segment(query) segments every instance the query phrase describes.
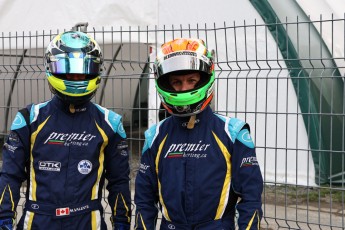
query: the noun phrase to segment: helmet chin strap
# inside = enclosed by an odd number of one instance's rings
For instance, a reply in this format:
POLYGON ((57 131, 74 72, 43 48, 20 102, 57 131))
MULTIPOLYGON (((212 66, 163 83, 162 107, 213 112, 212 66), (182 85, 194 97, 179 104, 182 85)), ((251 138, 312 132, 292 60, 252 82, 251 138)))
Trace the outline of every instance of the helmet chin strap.
POLYGON ((188 129, 193 129, 195 125, 196 115, 192 115, 189 120, 187 126, 188 129))

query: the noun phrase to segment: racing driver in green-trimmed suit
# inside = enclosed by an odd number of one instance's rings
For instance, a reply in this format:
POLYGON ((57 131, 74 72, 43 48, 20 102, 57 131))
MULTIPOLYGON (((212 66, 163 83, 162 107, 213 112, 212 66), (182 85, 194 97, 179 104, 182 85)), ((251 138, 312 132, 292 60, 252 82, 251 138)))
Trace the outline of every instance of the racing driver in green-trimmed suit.
POLYGON ((227 117, 214 113, 209 105, 212 99, 215 79, 213 56, 201 39, 183 38, 178 38, 162 45, 158 52, 154 65, 157 91, 166 110, 172 115, 149 128, 145 133, 145 143, 142 151, 141 162, 135 184, 135 202, 136 206, 135 229, 156 230, 156 221, 159 207, 162 213, 161 230, 208 230, 235 229, 236 221, 239 229, 259 229, 262 216, 262 207, 261 196, 263 188, 263 180, 257 159, 254 145, 249 132, 249 125, 240 119, 227 117), (239 215, 235 222, 236 209, 239 215))

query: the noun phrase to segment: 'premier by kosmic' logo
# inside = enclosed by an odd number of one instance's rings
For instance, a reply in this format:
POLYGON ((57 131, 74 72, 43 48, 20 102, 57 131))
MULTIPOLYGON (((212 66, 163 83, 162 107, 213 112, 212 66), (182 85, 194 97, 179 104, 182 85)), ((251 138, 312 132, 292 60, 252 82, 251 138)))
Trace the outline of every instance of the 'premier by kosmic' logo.
POLYGON ((241 163, 240 167, 245 167, 258 165, 258 162, 256 157, 254 156, 249 156, 251 157, 247 157, 243 158, 241 163))
POLYGON ((71 145, 82 146, 88 146, 88 144, 91 140, 95 138, 97 136, 90 134, 86 134, 86 131, 82 132, 84 133, 58 133, 54 132, 50 133, 49 137, 45 140, 44 144, 49 144, 69 146, 71 145))
POLYGON ((198 143, 187 143, 171 144, 168 149, 167 153, 165 154, 164 158, 176 158, 185 157, 202 158, 206 157, 206 154, 200 154, 201 152, 205 152, 210 145, 210 144, 203 144, 201 139, 198 143))

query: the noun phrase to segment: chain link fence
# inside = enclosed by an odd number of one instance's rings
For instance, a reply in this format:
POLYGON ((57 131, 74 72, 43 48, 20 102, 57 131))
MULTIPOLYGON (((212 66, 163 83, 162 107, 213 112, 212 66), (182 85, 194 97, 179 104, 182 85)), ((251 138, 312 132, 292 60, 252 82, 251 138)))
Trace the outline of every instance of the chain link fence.
MULTIPOLYGON (((290 22, 257 25, 255 21, 251 24, 244 22, 219 25, 189 25, 136 28, 111 27, 96 31, 83 26, 83 29, 100 43, 105 56, 105 68, 102 81, 94 101, 122 115, 129 142, 131 167, 131 186, 134 193, 134 183, 144 141, 143 132, 153 123, 159 120, 160 103, 154 90, 154 77, 152 73, 152 61, 157 47, 166 41, 179 37, 199 37, 215 52, 216 76, 216 92, 212 106, 216 112, 229 116, 234 116, 247 121, 250 126, 265 183, 264 191, 262 196, 264 215, 261 225, 263 229, 345 229, 345 223, 345 150, 345 95, 344 88, 345 56, 344 51, 345 19, 302 22, 297 20, 290 22)), ((30 103, 36 103, 50 99, 51 95, 45 76, 43 57, 46 46, 53 37, 63 31, 33 31, 26 33, 0 33, 0 142, 2 146, 17 111, 30 103)), ((108 210, 105 214, 108 221, 110 216, 108 210)), ((22 207, 21 203, 18 208, 19 214, 22 207)), ((22 197, 26 190, 24 184, 22 197)), ((103 205, 107 206, 106 198, 103 205)))

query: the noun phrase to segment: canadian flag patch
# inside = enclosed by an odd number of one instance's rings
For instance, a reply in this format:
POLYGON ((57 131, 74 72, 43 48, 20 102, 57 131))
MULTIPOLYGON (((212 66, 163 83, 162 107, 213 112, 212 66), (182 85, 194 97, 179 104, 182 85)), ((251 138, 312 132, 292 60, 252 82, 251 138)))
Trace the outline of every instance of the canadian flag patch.
POLYGON ((70 211, 69 207, 65 207, 67 208, 60 208, 56 209, 56 216, 63 216, 71 214, 70 213, 70 211))

